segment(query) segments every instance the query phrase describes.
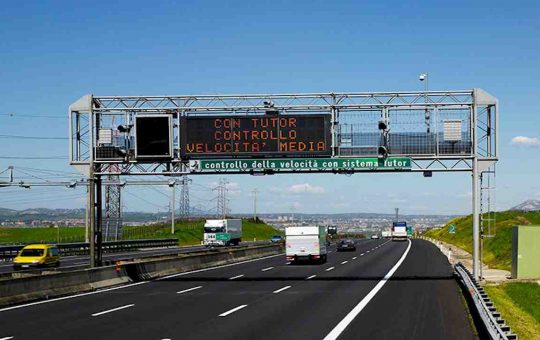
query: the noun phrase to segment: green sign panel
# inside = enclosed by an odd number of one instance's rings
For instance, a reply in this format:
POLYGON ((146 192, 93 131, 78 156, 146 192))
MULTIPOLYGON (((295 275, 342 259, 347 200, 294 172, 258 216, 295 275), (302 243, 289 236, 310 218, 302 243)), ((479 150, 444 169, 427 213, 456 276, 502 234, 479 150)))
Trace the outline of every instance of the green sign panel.
POLYGON ((451 234, 455 234, 456 230, 456 228, 454 224, 450 224, 449 227, 449 233, 451 234))
POLYGON ((335 170, 342 171, 366 171, 389 170, 403 171, 411 169, 411 158, 402 158, 392 157, 387 159, 369 158, 298 158, 286 159, 238 159, 216 160, 194 160, 190 161, 190 167, 193 172, 200 172, 257 171, 269 170, 280 171, 331 171, 335 170))
POLYGON ((230 239, 230 234, 228 233, 216 233, 216 240, 221 241, 229 241, 230 239))

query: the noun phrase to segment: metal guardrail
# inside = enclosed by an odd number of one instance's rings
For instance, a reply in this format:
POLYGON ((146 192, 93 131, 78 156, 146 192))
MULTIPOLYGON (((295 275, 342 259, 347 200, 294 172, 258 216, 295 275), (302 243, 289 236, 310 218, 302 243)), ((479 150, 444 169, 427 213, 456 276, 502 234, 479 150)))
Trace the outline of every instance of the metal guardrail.
MULTIPOLYGON (((122 252, 136 249, 151 248, 164 248, 178 246, 178 239, 174 238, 168 238, 164 239, 129 240, 123 241, 113 241, 103 242, 103 252, 106 253, 122 252)), ((85 255, 89 254, 89 243, 82 242, 80 243, 63 243, 57 245, 62 256, 85 255)), ((24 246, 25 245, 12 245, 8 246, 0 246, 0 261, 11 261, 24 246)))
POLYGON ((459 262, 454 267, 456 273, 459 279, 467 289, 473 302, 477 312, 485 327, 485 328, 491 339, 506 339, 511 340, 518 339, 517 335, 513 334, 510 328, 501 317, 500 313, 496 311, 493 303, 484 290, 465 266, 459 262))

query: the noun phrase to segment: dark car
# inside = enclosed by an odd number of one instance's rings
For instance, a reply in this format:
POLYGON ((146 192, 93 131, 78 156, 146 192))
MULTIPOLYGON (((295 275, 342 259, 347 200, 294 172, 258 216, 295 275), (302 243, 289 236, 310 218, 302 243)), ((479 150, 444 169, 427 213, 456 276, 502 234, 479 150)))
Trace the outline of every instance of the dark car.
POLYGON ((340 240, 337 244, 337 251, 343 251, 347 250, 354 251, 356 250, 355 242, 354 241, 349 239, 344 239, 346 240, 340 240))
POLYGON ((283 241, 283 236, 279 235, 273 235, 270 240, 273 243, 278 243, 283 241))

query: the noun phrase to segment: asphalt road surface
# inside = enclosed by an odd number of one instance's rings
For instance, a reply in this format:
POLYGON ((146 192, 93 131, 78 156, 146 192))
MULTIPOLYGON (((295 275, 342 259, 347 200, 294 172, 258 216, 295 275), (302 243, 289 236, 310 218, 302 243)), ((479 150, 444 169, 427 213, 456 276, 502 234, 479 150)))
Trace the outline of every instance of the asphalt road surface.
POLYGON ((354 252, 330 252, 327 263, 319 265, 288 265, 282 255, 170 276, 159 280, 137 283, 97 292, 0 309, 0 339, 258 339, 476 339, 475 334, 457 284, 452 277, 452 269, 445 257, 430 243, 420 240, 393 242, 386 240, 361 240, 354 252))

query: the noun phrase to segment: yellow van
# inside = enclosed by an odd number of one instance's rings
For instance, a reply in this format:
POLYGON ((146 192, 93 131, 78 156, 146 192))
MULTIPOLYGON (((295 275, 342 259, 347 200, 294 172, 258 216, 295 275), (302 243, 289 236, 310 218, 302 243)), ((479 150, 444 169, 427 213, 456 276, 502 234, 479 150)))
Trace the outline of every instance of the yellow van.
POLYGON ((51 266, 58 267, 60 264, 60 259, 59 250, 56 245, 38 244, 32 244, 24 247, 18 254, 15 258, 13 262, 13 266, 15 270, 20 269, 25 269, 35 267, 44 267, 51 266))

